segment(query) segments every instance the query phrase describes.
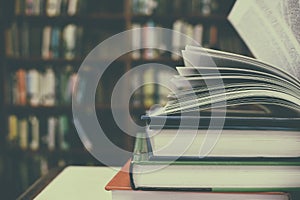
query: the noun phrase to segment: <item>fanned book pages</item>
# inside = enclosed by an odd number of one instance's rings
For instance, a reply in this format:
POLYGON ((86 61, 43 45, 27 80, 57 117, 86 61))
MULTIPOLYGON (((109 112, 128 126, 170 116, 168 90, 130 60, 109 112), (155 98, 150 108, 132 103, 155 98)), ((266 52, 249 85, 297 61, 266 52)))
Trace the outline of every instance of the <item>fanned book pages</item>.
POLYGON ((205 154, 206 157, 217 158, 300 158, 299 112, 300 108, 300 80, 290 72, 283 69, 252 58, 225 52, 193 46, 187 46, 182 52, 185 66, 177 66, 178 75, 172 81, 176 87, 168 97, 168 102, 165 107, 150 111, 141 118, 147 121, 147 131, 152 150, 153 158, 163 158, 198 159, 205 154), (201 152, 204 148, 208 149, 206 153, 201 152))
POLYGON ((256 58, 262 61, 267 62, 287 70, 295 75, 299 78, 300 74, 300 70, 299 66, 300 62, 300 45, 299 18, 299 0, 271 0, 273 1, 265 0, 253 0, 247 1, 241 0, 237 0, 228 17, 228 19, 256 58))
POLYGON ((249 108, 249 106, 253 106, 257 108, 257 114, 262 113, 270 117, 298 117, 300 109, 300 81, 292 72, 286 71, 282 68, 265 63, 252 58, 235 54, 193 46, 187 46, 182 52, 185 66, 176 67, 179 75, 174 78, 173 82, 176 87, 175 93, 169 95, 169 100, 166 106, 162 109, 156 110, 149 112, 149 116, 172 115, 196 111, 206 111, 210 109, 223 110, 227 108, 230 113, 234 108, 241 109, 240 114, 249 114, 249 110, 242 108, 249 108))

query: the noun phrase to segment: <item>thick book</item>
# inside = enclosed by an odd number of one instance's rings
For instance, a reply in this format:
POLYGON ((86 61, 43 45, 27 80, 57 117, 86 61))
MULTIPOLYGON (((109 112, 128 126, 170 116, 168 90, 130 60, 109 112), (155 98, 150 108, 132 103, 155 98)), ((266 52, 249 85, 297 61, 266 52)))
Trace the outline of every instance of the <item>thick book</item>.
POLYGON ((261 161, 257 160, 249 161, 244 161, 230 160, 224 161, 204 160, 192 161, 188 160, 184 161, 150 160, 146 138, 138 137, 136 143, 135 152, 131 164, 131 181, 133 189, 140 189, 147 190, 151 189, 172 190, 198 190, 202 191, 227 192, 261 192, 284 191, 292 191, 300 189, 300 161, 261 161))
POLYGON ((224 158, 275 158, 291 158, 300 157, 300 146, 298 145, 300 141, 300 132, 299 125, 300 118, 282 118, 260 117, 226 117, 223 126, 214 126, 211 121, 220 119, 216 117, 212 118, 207 116, 203 116, 199 118, 191 116, 157 116, 151 117, 142 115, 142 119, 146 120, 148 124, 146 130, 148 137, 149 144, 151 148, 153 158, 161 157, 178 157, 181 159, 195 159, 200 157, 200 149, 207 139, 207 134, 213 134, 220 133, 219 137, 211 150, 205 157, 224 158))
POLYGON ((130 159, 122 168, 106 185, 105 189, 112 192, 112 200, 138 200, 143 199, 145 200, 150 199, 163 200, 168 199, 179 200, 183 199, 198 200, 232 200, 236 199, 250 200, 256 199, 257 200, 289 200, 289 194, 280 192, 270 192, 266 193, 260 192, 255 193, 245 192, 233 192, 235 193, 227 192, 228 193, 220 192, 217 193, 213 192, 207 192, 185 191, 164 191, 154 190, 152 191, 134 190, 131 188, 129 171, 130 167, 130 159))

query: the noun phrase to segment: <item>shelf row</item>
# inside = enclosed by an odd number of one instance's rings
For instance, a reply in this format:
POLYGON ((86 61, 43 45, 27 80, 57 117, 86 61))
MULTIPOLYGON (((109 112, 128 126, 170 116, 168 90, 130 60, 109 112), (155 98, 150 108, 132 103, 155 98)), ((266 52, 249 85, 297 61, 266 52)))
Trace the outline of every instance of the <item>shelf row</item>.
MULTIPOLYGON (((25 106, 17 105, 13 105, 9 104, 11 105, 5 105, 3 109, 3 111, 10 113, 45 113, 49 114, 58 113, 71 113, 72 111, 72 106, 66 106, 68 105, 62 106, 37 106, 23 105, 25 106)), ((123 110, 130 109, 130 112, 147 112, 145 111, 149 108, 144 107, 132 106, 128 108, 124 107, 121 107, 113 108, 121 111, 123 110)), ((112 111, 111 105, 105 104, 101 104, 99 105, 95 105, 95 110, 98 112, 112 111)), ((92 106, 87 106, 88 109, 92 106)))
MULTIPOLYGON (((179 17, 183 16, 196 15, 204 16, 213 15, 224 15, 229 12, 229 10, 233 2, 232 0, 228 1, 206 0, 166 0, 162 1, 156 0, 125 0, 121 1, 117 0, 112 0, 108 2, 104 1, 92 0, 39 0, 32 1, 22 0, 15 0, 10 3, 10 8, 12 13, 17 16, 35 16, 57 17, 84 16, 85 20, 86 15, 97 20, 102 19, 111 19, 128 17, 131 18, 142 16, 164 16, 169 12, 176 13, 179 17)), ((221 17, 217 19, 222 19, 221 17)))
MULTIPOLYGON (((10 68, 14 68, 14 64, 16 66, 20 66, 25 67, 29 65, 36 64, 34 65, 43 64, 50 64, 57 65, 70 64, 74 64, 78 65, 81 64, 84 60, 84 58, 79 58, 81 57, 71 59, 57 58, 49 58, 49 59, 38 57, 11 57, 9 56, 3 59, 3 60, 9 64, 11 64, 10 68)), ((126 55, 121 57, 114 60, 114 63, 119 63, 124 64, 129 63, 133 64, 150 63, 161 63, 172 64, 176 65, 183 64, 181 59, 172 59, 172 58, 168 56, 155 58, 143 59, 145 58, 134 59, 130 57, 132 56, 126 55)), ((102 62, 107 60, 89 60, 89 62, 102 62)))
POLYGON ((189 21, 193 21, 197 20, 201 22, 205 21, 214 22, 227 22, 226 15, 220 14, 212 14, 208 15, 200 14, 191 14, 183 15, 185 14, 165 15, 152 15, 136 14, 114 13, 95 13, 97 14, 79 15, 70 16, 68 15, 51 16, 43 15, 18 15, 11 18, 20 21, 40 21, 38 22, 45 21, 67 21, 78 22, 82 21, 91 20, 99 21, 106 20, 115 20, 124 21, 129 19, 131 21, 139 21, 141 22, 151 20, 170 21, 174 21, 178 19, 184 19, 189 21))

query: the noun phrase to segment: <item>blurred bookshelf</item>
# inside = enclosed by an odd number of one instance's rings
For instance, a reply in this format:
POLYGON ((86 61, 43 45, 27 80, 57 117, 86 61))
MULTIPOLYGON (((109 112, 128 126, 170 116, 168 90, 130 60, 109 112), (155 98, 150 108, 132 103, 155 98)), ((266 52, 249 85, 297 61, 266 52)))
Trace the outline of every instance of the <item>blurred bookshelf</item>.
MULTIPOLYGON (((93 158, 83 146, 75 129, 72 118, 71 96, 78 70, 82 61, 94 47, 112 35, 132 28, 155 27, 164 27, 187 34, 206 47, 224 50, 241 54, 250 55, 250 53, 226 18, 235 0, 110 0, 20 0, 8 1, 0 0, 1 48, 0 52, 1 58, 1 102, 1 141, 0 172, 1 185, 6 188, 3 192, 8 198, 14 198, 20 194, 40 176, 46 173, 51 168, 68 165, 103 165, 93 158)), ((123 149, 131 151, 133 148, 134 138, 128 136, 120 130, 114 121, 110 108, 110 97, 114 86, 121 76, 136 66, 147 63, 160 63, 175 67, 183 64, 182 59, 168 52, 156 51, 150 53, 145 50, 138 50, 120 57, 111 64, 106 74, 109 75, 100 80, 96 93, 95 102, 97 112, 108 116, 104 123, 113 142, 123 149)), ((145 86, 137 90, 131 98, 130 112, 133 119, 138 123, 141 115, 152 105, 156 103, 164 105, 169 91, 157 85, 152 87, 145 86)), ((158 68, 153 70, 147 70, 143 76, 137 77, 128 84, 129 88, 141 83, 146 79, 152 81, 160 79, 163 73, 158 68)), ((137 32, 137 38, 146 40, 145 35, 151 39, 148 33, 137 32)), ((177 44, 178 48, 183 48, 185 44, 177 44)), ((131 45, 140 45, 140 40, 131 45)))

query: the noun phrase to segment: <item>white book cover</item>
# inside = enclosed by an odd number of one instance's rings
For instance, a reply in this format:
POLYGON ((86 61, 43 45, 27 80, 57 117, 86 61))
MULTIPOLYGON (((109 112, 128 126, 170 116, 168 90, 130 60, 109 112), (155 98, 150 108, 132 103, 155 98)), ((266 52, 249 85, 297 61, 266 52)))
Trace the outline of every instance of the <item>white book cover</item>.
POLYGON ((29 99, 29 101, 30 105, 35 106, 39 105, 40 103, 41 98, 40 91, 40 85, 39 72, 35 69, 30 69, 27 74, 28 86, 27 91, 29 99))
POLYGON ((47 68, 45 73, 44 76, 44 80, 43 80, 45 84, 44 85, 44 104, 46 106, 51 106, 55 105, 56 96, 55 95, 55 75, 53 69, 49 68, 47 68))
POLYGON ((40 134, 39 131, 39 119, 35 116, 31 116, 29 119, 29 120, 31 127, 31 133, 32 137, 30 145, 31 150, 38 150, 39 148, 39 137, 40 139, 39 134, 40 134))
POLYGON ((72 16, 76 14, 78 9, 78 1, 80 0, 70 0, 68 1, 68 5, 67 14, 71 16, 72 16))
POLYGON ((49 59, 51 57, 50 54, 50 45, 51 37, 52 27, 50 26, 45 26, 43 30, 42 45, 42 58, 49 59))
POLYGON ((194 40, 199 43, 200 46, 202 46, 203 36, 203 26, 202 24, 198 24, 194 26, 193 35, 194 40))
POLYGON ((77 26, 73 24, 68 24, 63 30, 63 34, 62 34, 64 45, 64 57, 67 59, 73 59, 75 56, 75 54, 76 40, 77 26))
POLYGON ((50 150, 54 150, 56 148, 55 141, 56 133, 57 123, 57 119, 54 117, 49 117, 48 120, 48 148, 50 150))
POLYGON ((19 122, 19 142, 20 148, 24 150, 28 148, 28 123, 26 119, 21 119, 19 122))
POLYGON ((46 11, 47 15, 51 17, 56 16, 60 14, 61 0, 47 0, 46 9, 46 11))
POLYGON ((140 53, 141 45, 141 39, 142 35, 141 30, 141 25, 136 23, 133 23, 132 26, 133 31, 132 32, 132 45, 133 49, 137 49, 132 52, 132 58, 135 59, 139 59, 141 56, 141 51, 140 53))

